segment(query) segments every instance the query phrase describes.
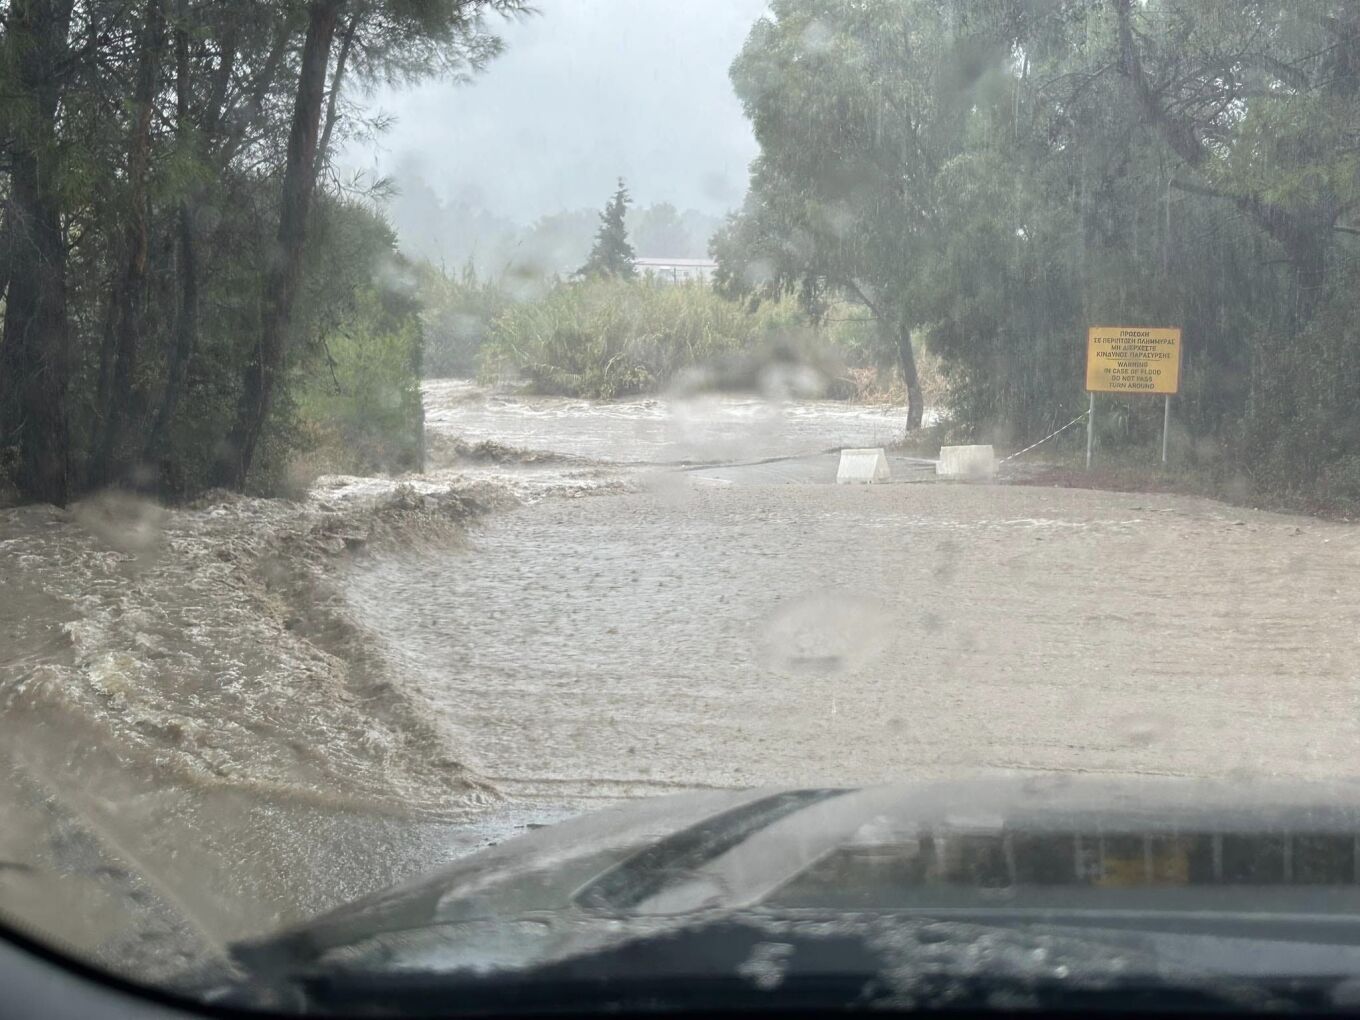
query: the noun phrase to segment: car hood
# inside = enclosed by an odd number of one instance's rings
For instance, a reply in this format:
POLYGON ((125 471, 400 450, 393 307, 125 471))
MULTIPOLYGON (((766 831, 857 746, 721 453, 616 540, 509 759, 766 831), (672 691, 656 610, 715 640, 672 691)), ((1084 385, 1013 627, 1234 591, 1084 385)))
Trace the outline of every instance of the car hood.
POLYGON ((1096 955, 1138 967, 1187 966, 1250 968, 1234 940, 1278 947, 1274 954, 1255 954, 1262 972, 1360 974, 1360 787, 1353 783, 1321 785, 1010 776, 961 782, 915 783, 856 789, 766 789, 681 795, 631 803, 530 833, 266 939, 238 944, 234 956, 253 974, 476 974, 523 971, 732 919, 768 926, 872 919, 872 923, 953 924, 973 947, 979 931, 1008 932, 998 945, 1022 959, 1064 968, 1092 956, 1092 933, 1101 933, 1096 955), (1039 934, 1062 952, 1034 954, 1039 934))

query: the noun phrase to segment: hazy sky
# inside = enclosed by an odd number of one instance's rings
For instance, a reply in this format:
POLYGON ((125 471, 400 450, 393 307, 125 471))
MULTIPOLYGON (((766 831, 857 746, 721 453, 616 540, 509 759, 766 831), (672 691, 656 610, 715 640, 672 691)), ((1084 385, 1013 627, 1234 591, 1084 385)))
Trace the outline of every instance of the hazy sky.
POLYGON ((563 209, 602 206, 621 174, 640 205, 667 200, 679 207, 719 213, 739 205, 756 147, 726 73, 753 23, 766 8, 766 0, 537 0, 539 15, 500 24, 507 51, 474 83, 460 87, 432 81, 412 90, 379 92, 370 103, 397 118, 397 124, 375 144, 349 146, 347 164, 391 174, 413 165, 443 199, 468 198, 492 212, 522 222, 563 209))

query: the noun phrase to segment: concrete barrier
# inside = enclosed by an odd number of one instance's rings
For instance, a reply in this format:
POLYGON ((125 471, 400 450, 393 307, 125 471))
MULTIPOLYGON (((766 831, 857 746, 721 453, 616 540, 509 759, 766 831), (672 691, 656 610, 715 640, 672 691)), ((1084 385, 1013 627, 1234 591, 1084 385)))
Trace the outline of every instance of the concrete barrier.
POLYGON ((995 476, 996 468, 996 460, 993 447, 989 445, 970 445, 966 446, 941 446, 939 459, 936 466, 937 476, 951 478, 978 479, 989 479, 995 476))
POLYGON ((836 478, 837 484, 888 482, 890 475, 889 467, 883 448, 863 448, 859 449, 842 449, 836 478))

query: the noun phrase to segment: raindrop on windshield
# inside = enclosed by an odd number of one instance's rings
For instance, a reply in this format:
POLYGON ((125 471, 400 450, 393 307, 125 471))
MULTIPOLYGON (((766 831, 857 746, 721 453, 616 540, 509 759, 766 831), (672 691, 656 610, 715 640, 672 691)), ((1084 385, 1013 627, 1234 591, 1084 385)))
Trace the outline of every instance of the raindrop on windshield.
POLYGON ((886 648, 896 618, 881 600, 840 591, 828 591, 803 596, 777 610, 768 620, 763 634, 767 664, 778 672, 831 676, 854 672, 878 657, 886 648))

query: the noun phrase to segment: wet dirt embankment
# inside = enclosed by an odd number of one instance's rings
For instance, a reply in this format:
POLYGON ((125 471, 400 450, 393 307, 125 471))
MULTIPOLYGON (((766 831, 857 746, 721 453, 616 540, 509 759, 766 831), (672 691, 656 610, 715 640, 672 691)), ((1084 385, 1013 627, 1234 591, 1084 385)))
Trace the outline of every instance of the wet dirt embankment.
POLYGON ((7 719, 22 715, 91 728, 124 760, 188 782, 225 783, 309 801, 447 807, 452 797, 474 802, 494 795, 454 757, 415 692, 395 681, 335 591, 335 568, 382 548, 456 545, 467 523, 507 498, 488 488, 427 494, 391 486, 386 495, 342 504, 219 497, 187 509, 167 510, 131 497, 103 496, 65 510, 31 506, 0 512, 0 570, 7 582, 0 617, 8 651, 0 664, 0 691, 7 719))
POLYGON ((435 712, 388 665, 339 597, 336 580, 348 564, 400 547, 408 553, 458 547, 470 522, 514 500, 503 488, 483 483, 406 486, 387 481, 365 494, 292 502, 217 495, 189 508, 167 509, 129 497, 104 496, 65 510, 36 506, 0 510, 0 857, 0 916, 96 960, 143 977, 170 978, 188 964, 218 955, 226 941, 296 921, 432 866, 493 836, 467 822, 501 800, 495 788, 468 769, 435 712))

